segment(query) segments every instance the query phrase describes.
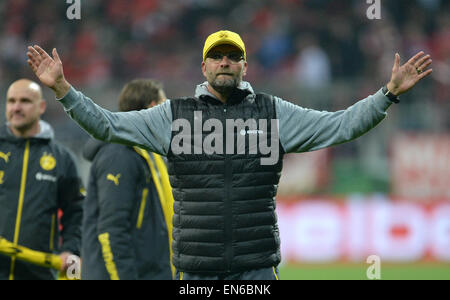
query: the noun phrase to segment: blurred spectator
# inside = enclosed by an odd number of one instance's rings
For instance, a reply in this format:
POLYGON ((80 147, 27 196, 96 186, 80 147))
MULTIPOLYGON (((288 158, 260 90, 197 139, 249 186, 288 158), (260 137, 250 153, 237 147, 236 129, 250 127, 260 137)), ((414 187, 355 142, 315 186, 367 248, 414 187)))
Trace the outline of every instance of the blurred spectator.
POLYGON ((303 86, 314 89, 320 89, 328 86, 331 82, 331 68, 328 56, 322 48, 317 43, 313 36, 307 36, 309 37, 300 38, 299 45, 300 51, 295 63, 295 76, 298 82, 303 86))

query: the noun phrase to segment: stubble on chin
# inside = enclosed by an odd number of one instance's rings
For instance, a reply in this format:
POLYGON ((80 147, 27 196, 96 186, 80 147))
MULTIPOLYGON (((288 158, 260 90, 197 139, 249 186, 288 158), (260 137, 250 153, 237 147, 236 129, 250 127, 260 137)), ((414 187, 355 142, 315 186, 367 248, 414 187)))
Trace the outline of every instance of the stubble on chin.
POLYGON ((209 83, 214 89, 215 90, 221 94, 227 94, 231 93, 234 89, 238 87, 240 81, 239 79, 234 77, 232 78, 220 78, 216 77, 215 79, 210 81, 209 83))

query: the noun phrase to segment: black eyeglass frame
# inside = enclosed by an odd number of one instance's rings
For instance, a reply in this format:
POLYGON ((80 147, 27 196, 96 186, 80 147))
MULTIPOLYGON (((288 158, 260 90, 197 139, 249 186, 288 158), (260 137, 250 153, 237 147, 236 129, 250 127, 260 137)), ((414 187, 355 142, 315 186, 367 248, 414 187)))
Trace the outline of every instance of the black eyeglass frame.
POLYGON ((215 52, 211 52, 206 55, 206 58, 209 58, 213 60, 214 61, 218 62, 222 61, 223 57, 226 56, 231 62, 236 63, 241 62, 239 61, 244 60, 244 55, 240 52, 233 52, 225 53, 215 52))

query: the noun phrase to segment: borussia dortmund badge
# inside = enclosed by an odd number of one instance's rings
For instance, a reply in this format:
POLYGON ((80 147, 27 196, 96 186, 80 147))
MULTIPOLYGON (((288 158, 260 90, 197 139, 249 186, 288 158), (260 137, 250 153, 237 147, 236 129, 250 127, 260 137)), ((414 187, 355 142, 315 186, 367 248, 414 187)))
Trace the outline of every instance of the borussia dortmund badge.
POLYGON ((56 164, 56 160, 55 159, 51 154, 47 154, 45 151, 44 153, 40 160, 40 164, 43 170, 49 171, 55 168, 56 164))

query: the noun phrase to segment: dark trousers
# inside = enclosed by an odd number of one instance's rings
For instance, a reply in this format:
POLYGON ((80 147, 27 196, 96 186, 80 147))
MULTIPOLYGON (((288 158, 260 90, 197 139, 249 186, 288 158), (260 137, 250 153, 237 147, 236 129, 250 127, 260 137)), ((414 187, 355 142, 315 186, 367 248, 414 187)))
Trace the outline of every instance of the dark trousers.
POLYGON ((209 274, 203 273, 197 273, 179 272, 177 269, 175 276, 175 280, 279 280, 278 267, 270 267, 268 268, 264 268, 251 270, 238 273, 209 274))

